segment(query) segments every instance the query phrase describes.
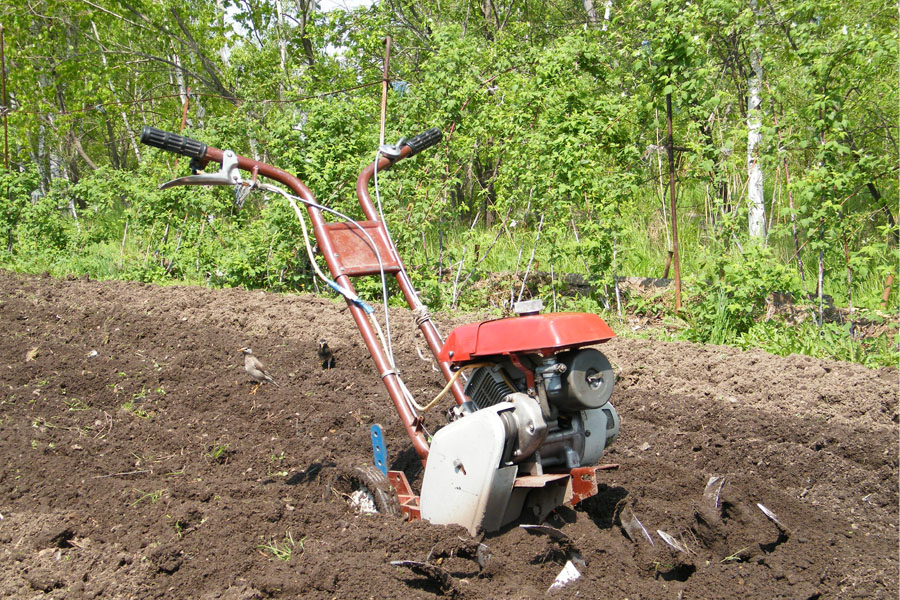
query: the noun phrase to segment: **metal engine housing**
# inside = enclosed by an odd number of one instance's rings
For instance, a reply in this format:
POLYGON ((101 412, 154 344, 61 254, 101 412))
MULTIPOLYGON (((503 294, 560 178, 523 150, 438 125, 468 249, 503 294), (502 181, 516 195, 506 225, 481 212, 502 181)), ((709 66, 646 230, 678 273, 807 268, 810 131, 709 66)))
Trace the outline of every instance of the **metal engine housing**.
POLYGON ((609 400, 614 382, 612 368, 604 355, 595 349, 588 348, 565 351, 549 357, 531 359, 534 364, 522 365, 535 371, 535 389, 528 392, 526 375, 507 358, 500 359, 492 366, 479 367, 473 370, 464 390, 470 401, 461 407, 464 414, 489 408, 503 402, 511 402, 523 414, 521 418, 507 418, 510 438, 518 440, 518 445, 503 456, 508 463, 520 463, 532 457, 544 468, 568 469, 595 464, 606 448, 617 438, 619 430, 619 416, 609 400), (535 435, 540 435, 541 439, 535 441, 535 435))

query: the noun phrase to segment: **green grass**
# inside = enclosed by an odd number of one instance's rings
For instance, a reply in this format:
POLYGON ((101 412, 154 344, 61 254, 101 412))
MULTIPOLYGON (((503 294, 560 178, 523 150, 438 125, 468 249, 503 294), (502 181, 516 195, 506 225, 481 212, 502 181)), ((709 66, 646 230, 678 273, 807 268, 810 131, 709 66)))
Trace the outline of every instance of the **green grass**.
POLYGON ((303 546, 305 538, 295 541, 289 529, 281 541, 273 539, 257 546, 257 549, 269 553, 272 557, 286 562, 290 560, 295 550, 303 551, 303 546))
POLYGON ((156 502, 165 494, 167 490, 163 489, 147 492, 137 489, 133 490, 138 497, 129 505, 132 507, 146 501, 152 504, 156 502))
POLYGON ((218 443, 213 445, 211 449, 207 453, 208 458, 216 462, 220 462, 224 461, 227 455, 229 448, 229 444, 225 443, 218 443))

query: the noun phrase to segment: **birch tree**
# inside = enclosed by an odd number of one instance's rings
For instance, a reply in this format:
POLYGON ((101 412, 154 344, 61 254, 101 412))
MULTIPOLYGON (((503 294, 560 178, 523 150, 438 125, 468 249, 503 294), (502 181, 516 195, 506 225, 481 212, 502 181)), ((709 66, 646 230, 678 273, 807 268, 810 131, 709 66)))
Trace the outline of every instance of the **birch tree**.
MULTIPOLYGON (((747 145, 749 219, 749 233, 752 238, 765 239, 765 216, 764 177, 760 162, 759 148, 761 141, 762 118, 760 106, 761 102, 761 90, 763 78, 763 72, 760 49, 754 35, 754 44, 750 56, 751 68, 748 84, 748 100, 747 123, 748 130, 747 145)), ((757 30, 759 25, 759 17, 757 0, 750 0, 750 5, 757 18, 757 30)))

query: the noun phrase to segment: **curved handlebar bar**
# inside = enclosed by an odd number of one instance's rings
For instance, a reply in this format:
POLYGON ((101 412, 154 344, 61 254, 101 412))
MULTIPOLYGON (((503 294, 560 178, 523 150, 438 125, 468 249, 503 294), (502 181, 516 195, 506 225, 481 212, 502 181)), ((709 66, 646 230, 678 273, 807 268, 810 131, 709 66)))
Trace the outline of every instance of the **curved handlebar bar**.
MULTIPOLYGON (((201 159, 206 158, 207 145, 194 139, 161 130, 151 126, 144 126, 139 140, 144 144, 189 157, 201 159)), ((410 157, 442 141, 442 131, 436 127, 418 134, 404 144, 409 147, 410 151, 406 157, 410 157)))

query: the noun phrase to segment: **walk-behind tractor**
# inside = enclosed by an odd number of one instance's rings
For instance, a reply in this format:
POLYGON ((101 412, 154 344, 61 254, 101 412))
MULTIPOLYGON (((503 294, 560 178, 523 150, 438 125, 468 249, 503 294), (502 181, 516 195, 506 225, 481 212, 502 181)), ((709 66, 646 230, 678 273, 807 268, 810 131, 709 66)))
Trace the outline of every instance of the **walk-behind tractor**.
POLYGON ((359 471, 375 474, 369 484, 385 505, 385 498, 396 499, 404 515, 438 524, 460 524, 474 534, 476 530, 494 531, 518 519, 538 523, 563 503, 575 504, 596 494, 598 471, 616 466, 598 464, 601 454, 618 436, 619 418, 610 401, 615 377, 607 357, 591 346, 610 340, 615 335, 599 316, 583 313, 540 314, 540 301, 526 301, 515 306, 518 316, 457 327, 444 343, 427 310, 415 292, 387 228, 378 193, 378 173, 442 140, 442 133, 434 128, 413 138, 380 147, 374 160, 358 176, 356 191, 365 219, 360 221, 317 203, 311 191, 296 177, 280 169, 180 136, 145 126, 140 139, 143 143, 190 157, 193 174, 163 184, 162 188, 180 185, 225 185, 233 187, 238 205, 253 188, 281 195, 293 208, 301 224, 311 265, 319 277, 344 297, 414 447, 425 467, 420 496, 414 495, 402 471, 387 471, 378 427, 373 428, 376 463, 390 483, 390 488, 375 468, 359 471), (394 364, 388 310, 384 299, 383 330, 372 307, 357 296, 350 279, 354 277, 380 275, 386 299, 385 275, 393 274, 448 384, 435 399, 421 406, 406 388, 394 364), (457 404, 447 412, 449 423, 428 437, 422 414, 435 406, 449 392, 457 404), (305 205, 320 252, 332 277, 325 276, 317 266, 299 202, 305 205), (294 192, 259 181, 260 176, 279 182, 294 192), (201 172, 211 161, 221 165, 217 173, 201 172), (371 201, 368 183, 375 178, 376 204, 371 201), (325 213, 336 217, 326 222, 325 213), (248 181, 240 171, 251 173, 248 181))

